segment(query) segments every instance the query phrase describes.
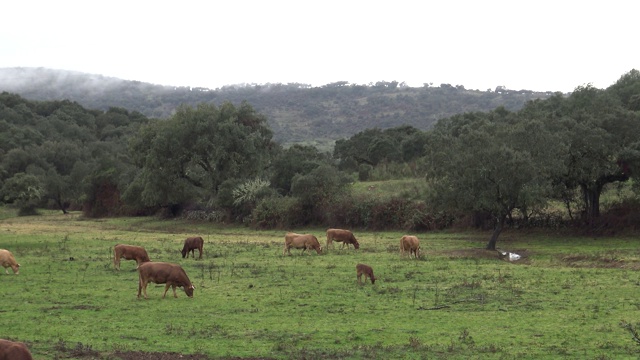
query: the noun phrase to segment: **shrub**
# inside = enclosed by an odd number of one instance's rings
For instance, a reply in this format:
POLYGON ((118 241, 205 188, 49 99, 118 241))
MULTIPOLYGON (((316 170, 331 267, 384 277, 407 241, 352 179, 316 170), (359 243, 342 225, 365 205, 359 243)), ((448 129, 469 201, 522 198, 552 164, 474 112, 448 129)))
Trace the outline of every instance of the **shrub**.
POLYGON ((276 228, 280 229, 285 228, 289 228, 300 225, 305 225, 308 221, 308 216, 305 216, 305 212, 301 203, 297 198, 291 197, 270 197, 261 200, 253 210, 251 216, 251 225, 256 228, 276 228))

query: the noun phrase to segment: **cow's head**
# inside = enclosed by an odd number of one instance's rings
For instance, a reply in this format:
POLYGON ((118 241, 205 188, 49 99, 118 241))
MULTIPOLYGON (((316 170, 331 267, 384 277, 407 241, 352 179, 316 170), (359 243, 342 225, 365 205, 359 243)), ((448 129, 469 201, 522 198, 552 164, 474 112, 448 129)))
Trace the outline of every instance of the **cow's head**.
POLYGON ((181 250, 182 258, 185 258, 188 252, 186 246, 181 250))
POLYGON ((188 297, 193 297, 193 293, 194 293, 195 286, 191 285, 189 286, 185 286, 184 289, 185 292, 188 297))
POLYGON ((357 243, 357 239, 356 241, 355 239, 353 244, 355 249, 359 249, 360 246, 358 242, 357 243))
POLYGON ((314 249, 316 250, 318 255, 320 255, 322 252, 322 246, 319 246, 314 249))
POLYGON ((376 279, 375 276, 372 275, 371 278, 371 283, 374 284, 376 279))
POLYGON ((17 265, 11 265, 11 267, 13 271, 15 274, 19 274, 19 270, 20 264, 15 264, 17 265))

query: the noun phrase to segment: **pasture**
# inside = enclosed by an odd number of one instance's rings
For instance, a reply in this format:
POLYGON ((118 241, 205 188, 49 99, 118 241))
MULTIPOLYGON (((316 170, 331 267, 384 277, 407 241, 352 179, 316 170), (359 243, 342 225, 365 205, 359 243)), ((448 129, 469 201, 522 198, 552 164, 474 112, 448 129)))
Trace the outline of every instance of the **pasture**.
MULTIPOLYGON (((361 249, 340 250, 340 244, 321 255, 299 255, 301 250, 291 249, 292 256, 282 256, 285 231, 256 231, 246 228, 150 218, 86 219, 75 213, 69 215, 47 212, 40 216, 15 218, 4 209, 0 217, 0 248, 10 249, 22 266, 18 275, 0 273, 0 338, 25 341, 36 359, 161 359, 161 353, 181 353, 185 359, 263 358, 284 359, 369 359, 392 358, 415 359, 555 359, 560 358, 603 359, 638 358, 640 349, 625 324, 635 328, 640 320, 640 240, 636 237, 597 238, 572 236, 560 233, 535 233, 503 232, 497 247, 524 255, 517 264, 499 260, 496 253, 483 250, 490 233, 462 232, 415 233, 421 240, 422 258, 418 260, 399 257, 400 232, 375 232, 353 229, 361 249), (169 290, 166 300, 161 298, 165 286, 152 284, 148 288, 149 300, 137 299, 138 278, 134 261, 121 261, 121 271, 114 270, 112 248, 116 243, 144 246, 152 260, 180 263, 196 287, 194 298, 188 298, 180 288, 177 300, 169 290), (185 237, 201 236, 205 239, 203 260, 183 259, 180 252, 185 237), (357 285, 355 264, 368 263, 375 270, 376 284, 357 285)), ((314 233, 325 247, 324 229, 287 229, 292 231, 314 233)))

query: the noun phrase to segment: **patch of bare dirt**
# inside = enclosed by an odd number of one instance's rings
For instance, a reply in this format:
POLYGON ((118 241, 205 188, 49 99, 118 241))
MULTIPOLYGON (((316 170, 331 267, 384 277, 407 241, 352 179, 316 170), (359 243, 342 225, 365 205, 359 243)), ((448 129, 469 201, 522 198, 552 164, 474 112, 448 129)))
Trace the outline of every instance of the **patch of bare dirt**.
POLYGON ((631 269, 636 270, 640 269, 640 263, 636 260, 626 260, 610 254, 608 255, 595 255, 574 254, 570 255, 566 255, 559 257, 559 260, 568 267, 585 268, 610 268, 631 269))

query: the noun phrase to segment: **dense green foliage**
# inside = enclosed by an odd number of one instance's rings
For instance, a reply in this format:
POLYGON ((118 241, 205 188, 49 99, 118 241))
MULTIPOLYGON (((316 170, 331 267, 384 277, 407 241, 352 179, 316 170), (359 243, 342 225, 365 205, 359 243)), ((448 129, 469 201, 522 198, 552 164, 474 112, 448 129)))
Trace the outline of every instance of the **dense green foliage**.
MULTIPOLYGON (((73 101, 31 101, 9 92, 0 94, 0 187, 2 201, 18 206, 24 214, 33 213, 38 206, 82 209, 87 216, 160 214, 212 221, 244 223, 259 228, 310 226, 416 230, 443 228, 473 215, 477 224, 488 221, 495 231, 486 247, 493 249, 504 226, 530 226, 541 222, 551 201, 562 201, 569 216, 559 216, 554 226, 570 219, 593 227, 600 214, 600 197, 606 186, 632 181, 640 160, 640 113, 636 108, 640 73, 633 69, 607 90, 582 85, 567 97, 560 94, 528 102, 519 111, 500 106, 488 111, 465 112, 441 119, 428 131, 407 124, 383 129, 374 127, 337 141, 332 154, 300 143, 286 148, 276 141, 267 117, 247 102, 203 103, 179 106, 169 119, 149 119, 140 113, 119 108, 88 110, 73 101), (427 190, 413 195, 381 198, 353 192, 353 182, 398 179, 427 179, 427 190)), ((397 84, 381 83, 365 91, 407 90, 397 84)), ((348 92, 358 87, 336 83, 326 89, 348 92)), ((451 97, 466 89, 442 86, 451 97)))
MULTIPOLYGON (((145 217, 102 220, 81 219, 77 213, 16 218, 6 216, 0 207, 0 248, 10 249, 22 266, 19 275, 0 273, 2 284, 0 337, 26 342, 36 359, 144 359, 152 353, 164 353, 165 358, 229 359, 233 358, 314 359, 610 359, 637 358, 640 351, 627 327, 639 328, 640 310, 637 298, 640 251, 637 237, 581 237, 562 234, 509 233, 508 250, 521 254, 523 259, 513 264, 498 259, 496 251, 481 250, 483 233, 418 232, 424 256, 418 260, 399 257, 398 243, 402 232, 355 231, 361 246, 358 251, 336 249, 322 254, 282 256, 284 231, 261 231, 176 220, 166 221, 145 217), (180 263, 196 287, 193 299, 178 288, 178 298, 161 298, 164 286, 148 285, 149 300, 137 299, 138 280, 134 261, 121 261, 121 271, 113 270, 113 247, 117 242, 145 246, 152 260, 180 263), (205 240, 203 260, 182 259, 179 251, 186 236, 201 235, 205 240), (357 285, 355 264, 364 263, 373 267, 377 282, 357 285)), ((311 232, 324 242, 322 229, 295 228, 300 232, 311 232)))
POLYGON ((422 130, 427 130, 439 119, 470 111, 488 111, 500 106, 517 111, 528 101, 553 95, 553 91, 510 90, 500 87, 493 89, 467 90, 461 85, 442 84, 438 86, 408 87, 403 83, 382 81, 363 85, 342 81, 317 87, 297 83, 285 84, 244 84, 227 86, 217 89, 165 86, 79 73, 37 68, 0 68, 0 91, 17 93, 28 99, 46 101, 64 99, 75 101, 88 108, 106 110, 112 107, 119 107, 142 113, 149 117, 158 118, 170 118, 179 106, 184 104, 195 107, 202 103, 221 105, 226 102, 237 104, 246 101, 267 118, 275 140, 286 145, 302 142, 328 150, 335 140, 347 138, 359 132, 373 128, 385 129, 403 125, 409 125, 422 130))

